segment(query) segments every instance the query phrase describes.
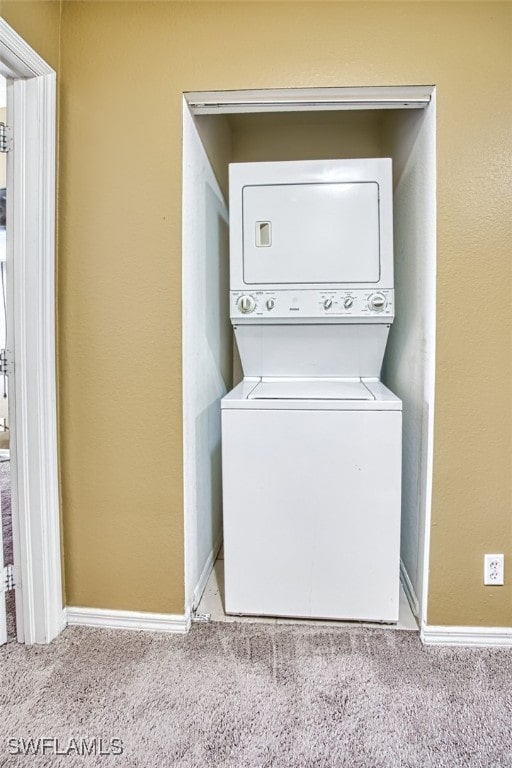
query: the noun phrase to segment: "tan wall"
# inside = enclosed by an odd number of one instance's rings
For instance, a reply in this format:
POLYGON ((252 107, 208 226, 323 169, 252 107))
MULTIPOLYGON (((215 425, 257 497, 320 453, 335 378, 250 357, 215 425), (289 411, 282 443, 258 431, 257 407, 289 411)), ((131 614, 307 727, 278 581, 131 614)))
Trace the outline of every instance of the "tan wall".
POLYGON ((263 161, 370 157, 382 157, 381 116, 380 111, 358 111, 287 113, 264 113, 256 115, 234 115, 230 117, 233 134, 233 162, 254 162, 263 161))
MULTIPOLYGON (((235 3, 67 2, 63 3, 59 292, 59 387, 61 426, 62 486, 68 604, 176 612, 183 611, 183 545, 181 420, 181 248, 181 93, 186 90, 434 83, 438 86, 438 335, 434 495, 429 620, 433 624, 512 625, 512 578, 504 588, 483 589, 481 572, 483 552, 503 551, 512 563, 511 484, 511 263, 509 251, 511 188, 505 161, 510 150, 511 6, 505 3, 235 3)), ((53 49, 19 10, 9 10, 12 23, 53 56, 53 49)))
POLYGON ((62 0, 0 0, 0 14, 37 52, 51 66, 58 72, 59 66, 60 34, 60 20, 62 5, 62 0))

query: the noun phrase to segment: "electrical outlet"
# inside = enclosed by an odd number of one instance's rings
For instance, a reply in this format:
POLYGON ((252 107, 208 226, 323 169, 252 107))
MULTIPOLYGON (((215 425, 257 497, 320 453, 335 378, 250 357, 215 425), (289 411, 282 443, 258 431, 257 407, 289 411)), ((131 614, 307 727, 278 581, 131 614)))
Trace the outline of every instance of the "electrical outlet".
POLYGON ((484 554, 484 585, 504 585, 504 554, 484 554))

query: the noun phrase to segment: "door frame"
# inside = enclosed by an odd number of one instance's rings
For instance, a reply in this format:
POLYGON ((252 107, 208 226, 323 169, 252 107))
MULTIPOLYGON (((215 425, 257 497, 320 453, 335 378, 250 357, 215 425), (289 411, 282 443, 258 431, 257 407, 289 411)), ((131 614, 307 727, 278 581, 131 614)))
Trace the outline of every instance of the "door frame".
POLYGON ((0 71, 7 79, 7 113, 12 132, 12 146, 7 163, 7 186, 9 193, 7 212, 7 264, 8 326, 7 349, 10 380, 9 401, 13 534, 16 598, 17 640, 26 644, 51 642, 65 626, 62 591, 57 432, 56 385, 55 318, 56 72, 0 17, 0 71))

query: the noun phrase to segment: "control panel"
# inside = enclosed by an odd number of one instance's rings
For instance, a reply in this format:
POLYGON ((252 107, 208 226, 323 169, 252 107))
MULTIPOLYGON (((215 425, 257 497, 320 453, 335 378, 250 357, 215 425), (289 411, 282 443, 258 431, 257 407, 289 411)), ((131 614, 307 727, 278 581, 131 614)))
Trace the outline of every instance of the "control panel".
POLYGON ((340 289, 342 290, 303 290, 231 291, 231 319, 247 318, 252 320, 261 319, 289 320, 331 318, 340 319, 365 318, 370 319, 385 318, 389 321, 394 315, 394 291, 390 289, 374 290, 369 289, 359 290, 340 289))

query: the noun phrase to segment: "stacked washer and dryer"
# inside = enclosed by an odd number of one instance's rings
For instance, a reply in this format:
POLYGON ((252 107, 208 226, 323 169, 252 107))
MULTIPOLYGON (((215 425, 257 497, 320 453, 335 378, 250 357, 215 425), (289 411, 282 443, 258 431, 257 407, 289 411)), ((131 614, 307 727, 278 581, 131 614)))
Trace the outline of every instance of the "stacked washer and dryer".
POLYGON ((375 159, 230 164, 230 314, 243 369, 244 380, 222 399, 222 443, 225 591, 225 610, 231 614, 393 622, 398 621, 402 410, 401 401, 379 380, 389 331, 394 315, 392 197, 391 159, 375 159))

